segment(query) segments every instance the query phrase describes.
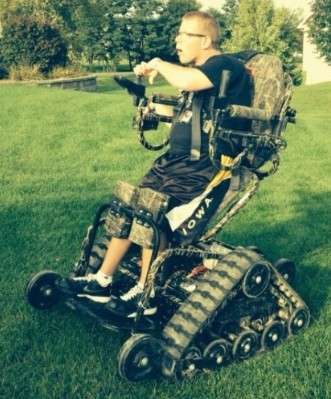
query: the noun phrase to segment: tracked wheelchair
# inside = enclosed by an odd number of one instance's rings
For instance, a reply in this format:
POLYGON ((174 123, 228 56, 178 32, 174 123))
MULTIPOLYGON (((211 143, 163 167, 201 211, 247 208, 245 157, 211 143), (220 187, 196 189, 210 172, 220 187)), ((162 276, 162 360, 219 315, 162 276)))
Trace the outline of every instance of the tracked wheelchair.
MULTIPOLYGON (((114 289, 121 293, 135 284, 139 275, 140 246, 151 246, 153 253, 146 282, 134 319, 123 318, 107 312, 107 305, 89 306, 88 301, 64 294, 57 286, 59 273, 49 270, 41 271, 29 280, 25 292, 28 303, 36 309, 48 309, 62 299, 70 308, 91 316, 104 327, 114 331, 127 331, 128 337, 118 353, 118 372, 127 381, 139 381, 153 375, 180 378, 193 376, 200 371, 216 370, 233 362, 241 361, 274 348, 285 339, 297 334, 309 325, 310 315, 308 307, 292 286, 296 272, 294 263, 285 257, 271 263, 259 248, 228 245, 219 239, 218 235, 231 218, 246 204, 257 190, 261 180, 276 171, 279 164, 279 151, 287 147, 283 137, 287 122, 295 122, 295 111, 290 106, 292 82, 288 74, 283 72, 282 64, 278 57, 262 54, 237 53, 252 75, 252 107, 244 107, 229 103, 226 96, 227 72, 223 73, 219 96, 211 99, 211 109, 213 125, 209 141, 210 158, 220 169, 231 173, 231 185, 204 233, 187 244, 184 239, 174 240, 166 250, 157 255, 159 239, 158 224, 166 209, 166 199, 149 189, 143 193, 124 182, 118 182, 110 201, 99 208, 84 240, 80 256, 71 273, 78 276, 96 272, 102 263, 111 236, 118 234, 120 229, 131 229, 134 244, 119 266, 114 289), (224 138, 239 140, 242 150, 230 164, 224 165, 218 154, 218 140, 224 138), (249 133, 224 129, 221 124, 224 118, 238 117, 249 118, 253 122, 249 133), (155 315, 148 317, 142 312, 149 302, 152 290, 159 308, 155 315)), ((176 105, 179 97, 159 94, 146 98, 144 86, 117 75, 116 81, 132 95, 137 112, 133 122, 140 141, 147 149, 158 150, 167 145, 167 140, 157 145, 151 145, 145 138, 145 131, 158 128, 159 122, 171 122, 171 118, 145 111, 149 102, 176 105)))

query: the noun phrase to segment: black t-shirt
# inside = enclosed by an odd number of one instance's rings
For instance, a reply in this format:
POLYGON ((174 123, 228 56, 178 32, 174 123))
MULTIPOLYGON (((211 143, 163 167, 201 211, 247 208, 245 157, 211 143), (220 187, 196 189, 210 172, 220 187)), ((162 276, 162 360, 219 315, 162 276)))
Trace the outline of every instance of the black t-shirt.
MULTIPOLYGON (((226 93, 230 103, 240 105, 250 105, 250 78, 242 62, 235 58, 229 55, 215 55, 207 60, 204 64, 195 68, 203 72, 213 84, 213 88, 197 92, 199 96, 203 96, 207 98, 210 96, 217 96, 219 91, 222 73, 225 70, 229 70, 231 73, 229 82, 226 93)), ((176 154, 189 154, 191 149, 192 123, 192 101, 194 93, 192 92, 185 97, 185 104, 176 123, 172 128, 170 138, 170 152, 176 154)), ((201 154, 208 154, 208 118, 207 113, 203 108, 201 118, 202 123, 201 130, 201 154)), ((224 123, 224 128, 239 130, 249 130, 249 124, 247 121, 235 118, 224 123)), ((232 156, 236 155, 232 145, 224 142, 224 154, 232 156)))

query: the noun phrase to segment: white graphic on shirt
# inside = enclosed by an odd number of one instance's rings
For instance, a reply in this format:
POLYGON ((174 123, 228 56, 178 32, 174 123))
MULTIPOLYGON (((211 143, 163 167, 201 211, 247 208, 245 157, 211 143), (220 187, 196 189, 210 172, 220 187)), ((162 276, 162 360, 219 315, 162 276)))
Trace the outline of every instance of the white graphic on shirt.
POLYGON ((184 110, 182 111, 180 116, 179 117, 178 121, 182 123, 191 123, 192 117, 192 102, 194 94, 194 92, 190 92, 186 99, 185 106, 184 110))
POLYGON ((190 110, 185 110, 181 115, 179 119, 179 122, 184 123, 189 123, 191 121, 192 117, 192 111, 190 110))

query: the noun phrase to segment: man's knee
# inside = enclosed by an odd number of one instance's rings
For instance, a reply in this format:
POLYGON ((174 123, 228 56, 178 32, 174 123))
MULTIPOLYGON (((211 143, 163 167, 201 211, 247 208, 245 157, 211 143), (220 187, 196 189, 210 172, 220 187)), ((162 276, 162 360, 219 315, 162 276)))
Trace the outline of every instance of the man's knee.
POLYGON ((118 181, 116 185, 110 200, 110 209, 105 221, 105 227, 108 232, 114 237, 119 238, 128 238, 131 230, 133 218, 133 212, 135 208, 137 200, 137 188, 125 182, 118 181))
POLYGON ((107 230, 113 237, 122 238, 126 238, 144 248, 152 248, 154 245, 154 230, 151 225, 154 224, 157 228, 161 228, 165 218, 165 214, 168 208, 170 198, 167 194, 163 194, 148 188, 143 188, 135 187, 125 182, 119 181, 116 185, 110 201, 110 209, 105 222, 105 226, 107 230))
POLYGON ((153 223, 158 229, 162 227, 167 209, 168 209, 170 196, 153 190, 149 188, 138 188, 138 196, 135 209, 135 216, 133 220, 131 231, 129 237, 131 241, 145 248, 152 248, 154 245, 154 230, 151 225, 153 223))

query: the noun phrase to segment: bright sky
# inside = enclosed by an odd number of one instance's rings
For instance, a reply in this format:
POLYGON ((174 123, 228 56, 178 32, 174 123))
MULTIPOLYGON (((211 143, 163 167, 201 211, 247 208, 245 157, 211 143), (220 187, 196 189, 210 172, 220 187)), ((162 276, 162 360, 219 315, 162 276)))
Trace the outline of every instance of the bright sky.
MULTIPOLYGON (((308 6, 311 1, 312 0, 274 0, 275 7, 279 7, 284 6, 291 9, 303 8, 307 8, 305 7, 308 6)), ((221 8, 225 1, 226 0, 200 0, 200 4, 201 2, 205 8, 211 7, 216 8, 221 8)))

